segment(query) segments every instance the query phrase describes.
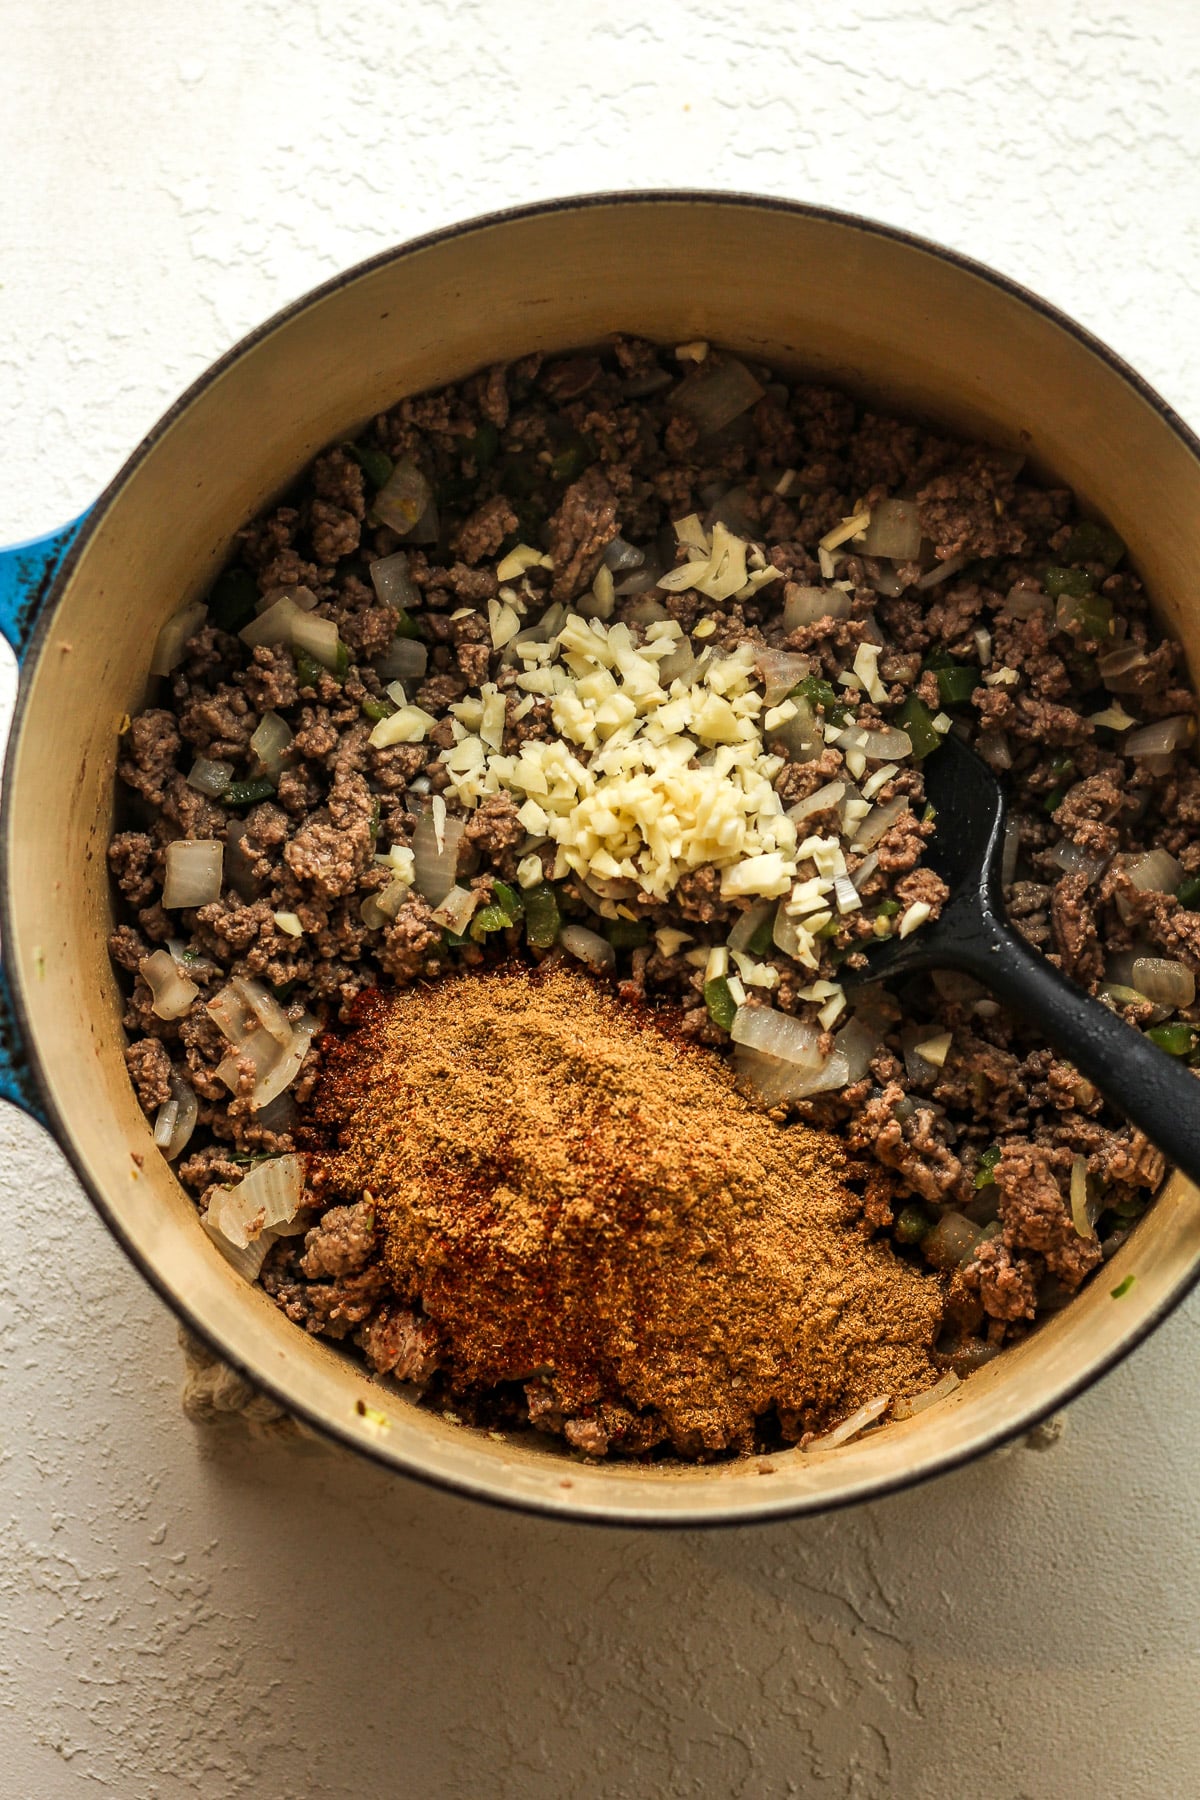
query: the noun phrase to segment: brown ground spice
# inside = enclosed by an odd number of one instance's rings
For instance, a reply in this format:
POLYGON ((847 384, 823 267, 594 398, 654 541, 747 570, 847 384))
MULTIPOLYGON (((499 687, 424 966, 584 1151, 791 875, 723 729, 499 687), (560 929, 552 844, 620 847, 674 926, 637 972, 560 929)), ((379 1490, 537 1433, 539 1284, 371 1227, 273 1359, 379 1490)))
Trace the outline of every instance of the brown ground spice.
POLYGON ((460 975, 414 991, 363 996, 356 1027, 329 1057, 313 1113, 331 1148, 313 1157, 313 1181, 324 1196, 375 1196, 385 1272, 399 1296, 437 1323, 449 1393, 470 1394, 522 1381, 532 1419, 592 1453, 641 1451, 665 1440, 687 1457, 754 1449, 756 1421, 774 1407, 786 1439, 822 1428, 873 1396, 914 1394, 937 1378, 928 1352, 942 1315, 941 1287, 860 1230, 861 1201, 846 1184, 846 1157, 837 1139, 799 1124, 781 1128, 738 1096, 725 1064, 567 965, 460 975))

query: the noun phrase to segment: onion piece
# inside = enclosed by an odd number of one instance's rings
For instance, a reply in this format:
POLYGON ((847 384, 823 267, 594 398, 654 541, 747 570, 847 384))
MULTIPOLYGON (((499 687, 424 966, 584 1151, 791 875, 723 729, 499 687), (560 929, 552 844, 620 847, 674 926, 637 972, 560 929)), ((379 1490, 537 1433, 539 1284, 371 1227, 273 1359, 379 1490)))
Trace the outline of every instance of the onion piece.
POLYGON ((238 634, 241 641, 251 647, 262 645, 291 647, 294 641, 293 631, 296 621, 307 616, 286 591, 263 612, 249 622, 238 634))
POLYGON ((277 782, 283 770, 285 757, 293 739, 292 729, 280 715, 273 711, 266 711, 250 740, 250 748, 257 760, 263 774, 277 782))
POLYGON ((920 554, 922 535, 916 503, 910 500, 886 499, 877 503, 871 510, 870 522, 862 540, 853 547, 861 554, 901 562, 913 560, 920 554))
POLYGON ((870 878, 877 870, 879 863, 879 857, 876 851, 872 851, 863 858, 862 863, 852 872, 851 879, 856 890, 860 893, 870 878))
POLYGON ((235 1248, 244 1249, 263 1234, 291 1221, 299 1209, 304 1189, 304 1158, 295 1152, 263 1161, 252 1168, 238 1184, 218 1189, 211 1197, 206 1217, 210 1229, 220 1232, 235 1248))
POLYGON ((187 1013, 200 991, 195 983, 180 975, 173 956, 167 949, 159 949, 141 960, 138 965, 138 972, 152 992, 152 1010, 156 1016, 167 1020, 182 1017, 187 1013))
POLYGON ((202 757, 197 757, 187 778, 187 785, 210 798, 220 798, 233 780, 234 765, 228 762, 212 760, 202 757))
POLYGON ((606 974, 614 972, 616 967, 616 950, 606 940, 586 927, 576 924, 568 924, 562 928, 559 940, 563 948, 597 972, 606 974))
POLYGON ((684 413, 695 421, 702 435, 707 436, 724 428, 761 398, 764 390, 743 363, 731 357, 717 365, 706 364, 684 380, 671 396, 669 403, 672 410, 684 413))
POLYGON ((770 709, 786 696, 810 673, 811 658, 775 649, 759 648, 755 654, 755 666, 764 685, 764 703, 770 709))
POLYGON ((823 732, 813 707, 804 698, 796 698, 792 703, 796 708, 796 714, 766 734, 769 745, 782 745, 792 762, 797 763, 812 761, 823 752, 825 746, 823 732))
POLYGON ((1190 1007, 1194 1003, 1196 992, 1195 975, 1179 960, 1138 954, 1132 960, 1129 984, 1153 1003, 1174 1009, 1190 1007))
POLYGON ((150 667, 151 675, 166 676, 182 661, 187 643, 202 627, 207 617, 207 607, 201 602, 197 602, 183 608, 168 619, 158 634, 150 667))
POLYGON ((733 1042, 811 1073, 820 1068, 825 1060, 820 1049, 821 1031, 814 1025, 770 1007, 740 1007, 734 1017, 730 1034, 733 1042))
POLYGON ((309 1014, 304 1014, 293 1027, 291 1041, 282 1051, 277 1060, 262 1073, 250 1097, 251 1110, 257 1112, 265 1108, 292 1084, 300 1070, 320 1023, 309 1014))
POLYGON ((614 574, 625 572, 642 566, 646 559, 646 552, 630 543, 619 535, 608 542, 603 554, 603 564, 614 574))
POLYGON ((375 516, 402 537, 412 536, 419 525, 423 523, 433 499, 431 485, 411 458, 404 458, 397 462, 389 479, 376 494, 372 503, 372 510, 375 516))
POLYGON ((258 1279, 267 1254, 276 1237, 271 1231, 263 1231, 244 1248, 236 1247, 214 1222, 210 1224, 207 1215, 201 1222, 202 1228, 210 1240, 239 1275, 252 1284, 258 1279))
POLYGON ((230 985, 255 1019, 279 1044, 285 1047, 291 1043, 293 1027, 281 1005, 265 984, 253 978, 235 977, 230 985))
POLYGON ((1052 603, 1049 596, 1038 589, 1021 584, 1017 584, 1009 590, 1003 609, 1005 614, 1020 621, 1025 621, 1039 613, 1048 613, 1051 609, 1052 603))
POLYGON ((209 1000, 206 1009, 213 1022, 227 1041, 236 1049, 243 1045, 260 1024, 248 1001, 231 981, 209 1000))
POLYGON ((480 896, 477 891, 453 885, 432 912, 432 920, 457 936, 463 935, 480 903, 480 896))
POLYGON ((1011 747, 1006 733, 1002 730, 982 732, 977 736, 975 747, 978 753, 994 771, 1004 772, 1012 768, 1012 756, 1011 747))
POLYGON ((330 671, 336 670, 338 663, 339 643, 337 626, 334 620, 309 613, 298 612, 292 622, 291 637, 294 648, 305 651, 316 661, 330 671))
POLYGON ((885 804, 875 806, 860 824, 852 841, 855 850, 870 851, 910 808, 910 802, 905 796, 900 796, 885 804))
POLYGON ((440 834, 438 828, 439 814, 432 808, 423 813, 414 831, 411 847, 414 859, 413 884, 422 897, 433 906, 439 905, 455 884, 460 845, 468 822, 460 817, 445 817, 443 810, 440 834))
POLYGON ((196 1095, 190 1084, 173 1070, 170 1079, 172 1101, 177 1109, 169 1139, 164 1149, 164 1155, 168 1161, 173 1161, 180 1155, 192 1137, 198 1117, 198 1103, 196 1095))
POLYGON ((224 845, 217 839, 185 839, 168 845, 165 852, 166 872, 161 902, 165 909, 196 908, 217 900, 220 896, 222 882, 224 845))
POLYGON ((1125 866, 1125 872, 1134 887, 1143 892, 1159 892, 1173 894, 1184 880, 1183 866, 1165 850, 1157 848, 1130 859, 1125 866))
POLYGON ((730 951, 739 953, 747 951, 751 940, 759 929, 774 913, 776 901, 764 900, 755 903, 742 912, 733 926, 726 941, 730 951))
POLYGON ((215 1071, 217 1078, 223 1082, 232 1094, 236 1095, 241 1077, 241 1062, 249 1062, 254 1074, 256 1087, 276 1065, 280 1059, 280 1044, 259 1025, 249 1033, 240 1044, 234 1045, 215 1071))
POLYGON ((852 1085, 868 1074, 871 1063, 882 1047, 881 1038, 860 1018, 853 1015, 835 1036, 834 1041, 835 1052, 845 1058, 847 1069, 846 1085, 852 1085))
POLYGON ((945 1213, 935 1226, 921 1240, 921 1252, 936 1266, 947 1271, 966 1266, 973 1258, 977 1247, 987 1229, 966 1218, 962 1213, 953 1210, 945 1213))
POLYGON ((802 1447, 806 1454, 833 1450, 851 1440, 881 1416, 891 1403, 891 1395, 881 1395, 867 1402, 830 1431, 809 1441, 802 1447))
POLYGON ((1135 758, 1152 755, 1168 754, 1188 743, 1194 734, 1194 721, 1191 715, 1175 715, 1140 727, 1124 736, 1120 745, 1120 754, 1135 758))
POLYGON ((1097 667, 1106 688, 1111 692, 1118 693, 1135 691, 1138 685, 1138 672, 1148 665, 1149 660, 1144 649, 1137 645, 1127 645, 1098 658, 1097 667))
POLYGON ((644 627, 661 622, 670 617, 665 606, 653 594, 647 593, 627 609, 623 617, 627 624, 644 627))
POLYGON ((1095 1237, 1094 1225, 1089 1215, 1087 1180, 1087 1158, 1080 1153, 1073 1157, 1070 1179, 1070 1207, 1074 1229, 1079 1237, 1087 1239, 1095 1237))
POLYGON ((811 587, 788 583, 785 592, 783 615, 784 630, 789 633, 805 626, 817 623, 824 619, 839 620, 849 616, 852 605, 852 595, 840 589, 831 587, 811 587))
POLYGON ((859 751, 870 760, 879 761, 909 758, 912 753, 912 743, 908 734, 898 728, 873 729, 851 725, 842 729, 832 741, 839 748, 859 751))
POLYGON ((969 560, 967 555, 961 554, 949 558, 939 563, 918 578, 915 584, 916 588, 923 591, 935 587, 959 572, 969 560))
POLYGON ((373 666, 380 679, 386 683, 394 681, 419 681, 426 676, 428 665, 428 650, 425 644, 415 639, 397 636, 384 654, 373 662, 373 666))
POLYGON ((1111 858, 1107 854, 1088 851, 1065 838, 1058 841, 1047 853, 1048 858, 1067 874, 1084 874, 1089 884, 1099 878, 1111 858))
POLYGON ((805 799, 798 802, 786 810, 786 817, 795 823, 799 823, 811 815, 838 806, 846 794, 846 783, 841 780, 834 780, 817 789, 805 799))
POLYGON ((173 1096, 160 1106, 156 1115, 153 1131, 153 1139, 158 1148, 165 1150, 171 1139, 177 1119, 179 1107, 178 1101, 173 1096))
POLYGON ((905 1419, 920 1413, 940 1400, 947 1397, 962 1385, 960 1377, 950 1369, 936 1384, 910 1399, 897 1400, 892 1409, 893 1418, 897 1420, 905 1419))
POLYGON ((370 562, 368 571, 378 599, 383 604, 397 610, 408 610, 420 606, 423 594, 411 577, 408 554, 401 551, 370 562))

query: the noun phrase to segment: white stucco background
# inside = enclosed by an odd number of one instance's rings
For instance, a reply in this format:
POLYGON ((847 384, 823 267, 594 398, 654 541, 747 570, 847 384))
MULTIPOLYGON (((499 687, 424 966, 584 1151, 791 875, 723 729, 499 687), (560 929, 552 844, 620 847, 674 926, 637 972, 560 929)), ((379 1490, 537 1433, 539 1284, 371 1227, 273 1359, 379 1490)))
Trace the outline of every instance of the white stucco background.
MULTIPOLYGON (((113 1247, 46 1136, 0 1107, 0 1793, 30 1800, 206 1796, 680 1800, 822 1795, 934 1800, 1168 1799, 1199 1792, 1200 1302, 1186 1307, 1132 1361, 1072 1408, 1065 1438, 1043 1454, 1021 1449, 919 1491, 845 1515, 731 1534, 621 1535, 483 1511, 333 1454, 199 1431, 181 1416, 174 1323, 113 1247)), ((605 187, 678 184, 738 187, 825 201, 919 229, 1021 277, 1104 336, 1200 425, 1200 13, 1190 0, 910 0, 819 3, 482 0, 0 0, 0 542, 50 527, 85 506, 176 392, 247 327, 341 266, 425 228, 512 201, 605 187)))

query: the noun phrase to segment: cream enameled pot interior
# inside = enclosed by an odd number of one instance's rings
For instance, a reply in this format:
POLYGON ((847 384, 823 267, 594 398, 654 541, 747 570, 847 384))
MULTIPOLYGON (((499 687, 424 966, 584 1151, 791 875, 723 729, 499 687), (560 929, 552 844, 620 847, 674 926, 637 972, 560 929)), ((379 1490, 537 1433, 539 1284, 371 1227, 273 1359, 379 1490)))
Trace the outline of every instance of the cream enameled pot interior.
POLYGON ((1050 1409, 1143 1332, 1191 1279, 1200 1255, 1200 1196, 1177 1177, 1114 1261, 1072 1305, 924 1415, 823 1456, 794 1452, 710 1469, 585 1467, 540 1438, 500 1443, 421 1412, 331 1348, 309 1338, 232 1272, 201 1232, 192 1204, 156 1151, 125 1074, 118 988, 105 949, 112 913, 105 861, 119 720, 145 702, 149 653, 163 619, 208 586, 237 528, 295 476, 317 450, 397 398, 526 351, 584 345, 617 328, 668 343, 705 336, 790 369, 803 369, 971 435, 1022 448, 1111 520, 1131 546, 1163 616, 1200 671, 1200 618, 1191 595, 1200 554, 1200 468, 1187 442, 1128 378, 1074 332, 1002 285, 933 251, 855 222, 750 200, 636 197, 560 207, 483 222, 381 259, 294 310, 246 344, 186 399, 113 486, 66 577, 55 614, 31 658, 8 768, 6 961, 56 1130, 124 1243, 167 1296, 229 1358, 297 1411, 388 1462, 485 1496, 569 1514, 651 1523, 739 1519, 843 1503, 962 1459, 1050 1409), (355 1409, 362 1400, 389 1417, 386 1431, 355 1409), (1137 1281, 1119 1301, 1110 1291, 1129 1272, 1137 1281))

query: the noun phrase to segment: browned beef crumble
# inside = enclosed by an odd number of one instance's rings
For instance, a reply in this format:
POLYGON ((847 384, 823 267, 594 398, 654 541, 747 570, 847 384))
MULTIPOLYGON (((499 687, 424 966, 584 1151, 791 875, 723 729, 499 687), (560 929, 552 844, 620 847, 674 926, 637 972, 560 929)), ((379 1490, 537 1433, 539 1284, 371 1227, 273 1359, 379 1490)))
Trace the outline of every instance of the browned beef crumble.
MULTIPOLYGON (((521 541, 549 551, 554 566, 527 571, 528 613, 586 594, 616 536, 671 559, 670 521, 692 511, 730 521, 793 585, 819 582, 817 540, 858 507, 892 495, 914 499, 925 538, 919 558, 897 566, 852 553, 838 572, 853 583, 851 614, 784 634, 777 616, 786 583, 719 605, 692 591, 660 597, 685 630, 711 614, 718 648, 750 639, 807 653, 832 682, 867 635, 879 640, 888 705, 859 707, 860 722, 885 721, 911 691, 939 709, 938 661, 948 655, 979 674, 969 700, 949 709, 1009 780, 1018 849, 1005 894, 1013 922, 1076 981, 1099 993, 1110 955, 1139 945, 1200 972, 1200 914, 1174 895, 1139 892, 1127 874, 1135 853, 1160 845, 1200 875, 1200 775, 1190 750, 1131 767, 1115 734, 1089 719, 1116 697, 1142 721, 1195 709, 1179 645, 1161 636, 1111 534, 1082 523, 1069 493, 1035 482, 1015 458, 863 409, 847 395, 754 369, 763 398, 709 437, 674 402, 680 371, 669 350, 619 337, 606 347, 548 361, 532 356, 382 412, 356 445, 324 452, 285 503, 243 528, 231 570, 254 591, 304 586, 347 650, 342 672, 323 671, 280 648, 247 649, 235 633, 248 616, 214 589, 209 620, 123 738, 118 773, 128 802, 109 859, 126 914, 112 936, 112 958, 129 975, 127 1062, 141 1105, 152 1114, 170 1098, 172 1070, 197 1093, 200 1122, 176 1167, 202 1208, 214 1186, 236 1181, 256 1157, 290 1150, 321 1059, 319 1036, 290 1095, 258 1117, 214 1075, 228 1049, 200 1004, 181 1022, 157 1018, 137 964, 170 939, 206 1000, 233 975, 254 976, 335 1027, 365 987, 427 980, 486 951, 449 942, 416 891, 378 929, 363 922, 362 904, 386 884, 375 853, 408 844, 430 793, 444 788, 449 706, 488 679, 510 697, 504 749, 552 732, 544 702, 516 717, 513 672, 491 647, 486 605, 498 590, 492 562, 521 541), (438 522, 409 553, 411 619, 376 600, 369 564, 403 545, 371 512, 382 456, 418 463, 434 490, 438 522), (437 722, 428 743, 376 750, 367 741, 387 683, 375 669, 399 629, 425 641, 429 666, 410 691, 437 722), (227 807, 187 783, 197 756, 232 763, 236 782, 260 774, 249 741, 266 711, 284 716, 295 736, 270 798, 227 807), (164 849, 175 839, 217 836, 230 845, 221 899, 196 910, 163 912, 164 849), (1114 643, 1107 616, 1146 657, 1109 694, 1096 661, 1114 643), (1092 598, 1073 615, 1042 599, 1066 569, 1068 588, 1092 598), (1097 859, 1095 871, 1064 870, 1050 852, 1065 839, 1097 859), (984 681, 979 631, 1018 683, 984 681), (302 936, 280 929, 279 914, 296 914, 302 936), (917 584, 953 559, 939 584, 917 584)), ((862 1081, 794 1107, 793 1116, 841 1130, 857 1157, 865 1232, 894 1232, 909 1255, 946 1211, 962 1212, 981 1234, 959 1272, 947 1271, 942 1358, 965 1373, 1064 1300, 1127 1234, 1163 1178, 1163 1159, 1022 1023, 963 978, 921 978, 865 1000, 882 1045, 862 1081), (1076 1233, 1066 1200, 1071 1162, 1082 1155, 1100 1208, 1095 1238, 1076 1233), (913 1072, 912 1031, 954 1033, 945 1067, 913 1072)), ((306 1331, 356 1341, 373 1371, 438 1389, 438 1329, 387 1291, 369 1204, 333 1205, 302 1236, 280 1238, 264 1264, 263 1286, 306 1331)), ((635 899, 639 925, 620 945, 621 992, 679 1008, 683 1031, 724 1050, 728 1041, 703 1005, 702 970, 657 948, 644 928, 680 923, 701 943, 722 942, 744 902, 722 901, 717 871, 703 867, 682 879, 668 906, 635 899)), ((925 818, 919 769, 904 768, 879 798, 907 797, 910 807, 880 842, 858 934, 867 943, 884 896, 939 907, 945 890, 919 860, 936 823, 925 818)), ((490 893, 530 849, 512 801, 501 795, 470 816, 458 876, 490 893)), ((493 1405, 593 1453, 586 1420, 558 1417, 530 1381, 523 1399, 493 1405)), ((843 754, 829 746, 815 760, 785 764, 776 787, 789 806, 838 776, 843 754)), ((807 975, 769 951, 781 977, 771 1003, 795 1012, 807 975)), ((557 893, 562 915, 605 928, 571 879, 557 893)), ((637 620, 640 595, 618 595, 615 618, 637 620)), ((1162 1015, 1133 1000, 1121 1010, 1143 1027, 1162 1015)), ((493 940, 507 952, 521 942, 516 928, 493 940)))

